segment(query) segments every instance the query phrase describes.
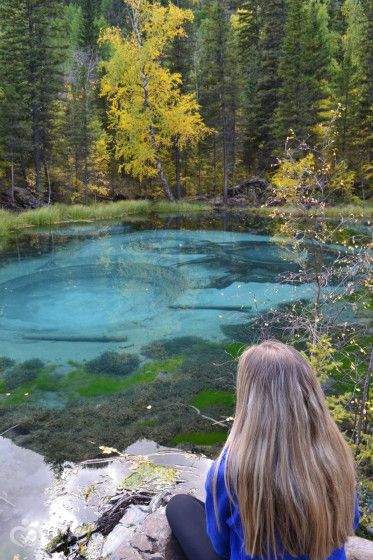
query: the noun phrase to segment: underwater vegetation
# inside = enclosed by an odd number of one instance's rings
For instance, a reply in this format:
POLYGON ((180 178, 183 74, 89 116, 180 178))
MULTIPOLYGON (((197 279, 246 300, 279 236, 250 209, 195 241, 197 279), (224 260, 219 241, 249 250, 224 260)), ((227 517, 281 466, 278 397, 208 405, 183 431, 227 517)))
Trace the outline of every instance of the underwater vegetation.
POLYGON ((85 366, 89 372, 102 375, 114 375, 118 376, 127 375, 135 370, 139 366, 140 360, 135 354, 112 352, 108 351, 103 353, 96 358, 87 362, 85 366))
POLYGON ((29 383, 36 379, 38 373, 44 366, 43 362, 37 358, 33 359, 27 360, 17 365, 12 366, 15 362, 8 358, 2 357, 4 358, 0 358, 0 374, 4 384, 7 389, 12 390, 25 384, 25 383, 29 383))
POLYGON ((0 356, 0 375, 2 374, 13 365, 15 364, 15 361, 9 358, 4 356, 0 356))
POLYGON ((197 445, 202 445, 202 446, 215 444, 224 443, 227 437, 227 432, 222 430, 216 430, 218 431, 204 432, 186 432, 178 435, 173 438, 172 443, 176 445, 180 443, 191 443, 197 445))
POLYGON ((207 408, 218 406, 228 407, 232 407, 235 402, 235 396, 234 392, 207 389, 202 391, 201 391, 192 399, 191 404, 199 409, 203 410, 207 408))
POLYGON ((199 344, 206 344, 206 341, 201 338, 193 336, 182 336, 177 338, 156 340, 146 345, 141 348, 141 353, 145 356, 152 359, 165 359, 172 356, 182 354, 189 351, 193 347, 199 344))
POLYGON ((169 446, 179 434, 199 433, 197 438, 186 436, 180 444, 199 449, 212 456, 217 453, 219 445, 223 439, 222 429, 218 435, 210 435, 217 431, 210 421, 201 417, 191 405, 195 402, 203 409, 208 408, 210 415, 217 418, 227 417, 233 413, 233 395, 236 360, 228 351, 229 343, 206 343, 197 338, 187 341, 176 338, 167 340, 165 345, 169 354, 187 346, 187 352, 161 360, 154 360, 147 362, 131 374, 121 375, 98 374, 87 371, 85 364, 72 363, 72 370, 66 374, 57 374, 50 365, 37 372, 36 377, 12 391, 10 396, 0 400, 0 433, 12 426, 16 426, 8 435, 21 445, 42 453, 47 460, 55 464, 68 460, 79 461, 98 456, 100 444, 123 449, 137 439, 145 437, 169 446))

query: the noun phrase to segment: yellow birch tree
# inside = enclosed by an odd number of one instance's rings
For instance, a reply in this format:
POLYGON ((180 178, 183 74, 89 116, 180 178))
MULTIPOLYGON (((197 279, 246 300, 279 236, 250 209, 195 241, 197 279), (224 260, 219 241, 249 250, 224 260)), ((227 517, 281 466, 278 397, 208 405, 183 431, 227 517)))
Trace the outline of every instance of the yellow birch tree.
POLYGON ((105 74, 102 80, 101 94, 108 98, 110 123, 115 135, 115 154, 120 163, 119 171, 123 170, 139 180, 149 177, 158 177, 166 194, 174 202, 175 198, 165 174, 163 160, 167 158, 175 142, 182 148, 189 144, 195 144, 210 132, 204 124, 201 117, 198 104, 194 94, 182 94, 181 89, 182 79, 180 74, 171 72, 163 63, 165 52, 174 39, 185 36, 184 25, 194 18, 191 10, 182 9, 170 3, 166 6, 146 0, 125 0, 130 26, 130 33, 125 37, 118 28, 111 28, 105 31, 101 37, 101 41, 110 44, 110 57, 104 64, 105 74))

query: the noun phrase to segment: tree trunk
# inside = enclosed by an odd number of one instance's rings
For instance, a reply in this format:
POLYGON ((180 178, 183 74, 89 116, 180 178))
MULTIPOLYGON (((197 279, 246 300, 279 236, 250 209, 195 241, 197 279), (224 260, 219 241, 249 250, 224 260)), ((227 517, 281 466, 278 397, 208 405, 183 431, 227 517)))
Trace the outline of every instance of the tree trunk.
POLYGON ((175 187, 177 198, 177 199, 181 200, 181 155, 179 147, 178 142, 176 139, 174 144, 175 148, 175 176, 176 174, 175 181, 175 187))
POLYGON ((49 170, 48 164, 46 160, 44 160, 44 166, 45 174, 47 182, 48 188, 48 205, 52 204, 51 203, 51 195, 52 191, 51 188, 51 184, 49 170))
MULTIPOLYGON (((35 184, 37 192, 40 194, 41 190, 41 172, 42 166, 41 143, 40 114, 37 104, 36 87, 36 66, 37 62, 31 58, 29 66, 31 89, 31 103, 32 125, 33 149, 33 154, 35 177, 35 184)), ((32 4, 28 2, 28 40, 31 53, 34 48, 34 24, 33 17, 34 17, 32 4)))
POLYGON ((14 192, 15 190, 15 181, 14 162, 13 155, 12 153, 11 166, 11 198, 14 203, 15 199, 14 192))

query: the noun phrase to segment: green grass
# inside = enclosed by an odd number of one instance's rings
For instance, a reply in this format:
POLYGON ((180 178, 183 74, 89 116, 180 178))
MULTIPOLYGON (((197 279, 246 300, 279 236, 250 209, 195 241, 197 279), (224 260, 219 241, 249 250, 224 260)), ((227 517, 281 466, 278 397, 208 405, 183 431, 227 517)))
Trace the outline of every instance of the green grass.
POLYGON ((235 400, 235 396, 233 392, 214 390, 207 389, 202 391, 201 391, 195 396, 191 402, 191 404, 198 408, 202 410, 208 407, 213 406, 218 406, 233 407, 235 400))
MULTIPOLYGON (((192 203, 185 201, 174 203, 163 200, 156 202, 145 200, 128 200, 115 202, 104 202, 88 205, 75 204, 75 205, 57 204, 39 209, 29 210, 19 213, 14 213, 0 209, 0 237, 9 237, 16 232, 28 230, 26 228, 43 227, 67 223, 91 222, 109 220, 118 220, 133 216, 142 217, 151 213, 162 214, 185 214, 213 212, 213 205, 206 203, 192 203)), ((369 219, 373 214, 373 202, 366 203, 332 206, 326 208, 325 213, 327 217, 336 219, 342 216, 346 218, 361 219, 369 219)), ((308 214, 301 209, 288 206, 278 208, 264 207, 247 207, 227 208, 230 211, 258 215, 269 216, 275 213, 281 215, 295 215, 304 216, 308 214)), ((309 212, 316 214, 320 213, 319 208, 312 208, 309 212)))
POLYGON ((185 214, 212 211, 212 206, 183 202, 177 203, 173 203, 166 201, 152 202, 148 200, 130 200, 126 201, 99 203, 85 206, 80 204, 74 205, 56 204, 52 206, 26 211, 17 214, 0 209, 0 236, 8 236, 16 232, 24 230, 29 227, 43 227, 67 223, 91 222, 98 221, 121 219, 131 216, 145 216, 151 213, 163 214, 166 213, 185 214))
POLYGON ((187 432, 179 434, 173 438, 172 442, 174 445, 180 443, 191 443, 197 445, 212 445, 220 443, 224 443, 227 437, 227 432, 220 430, 210 432, 187 432))

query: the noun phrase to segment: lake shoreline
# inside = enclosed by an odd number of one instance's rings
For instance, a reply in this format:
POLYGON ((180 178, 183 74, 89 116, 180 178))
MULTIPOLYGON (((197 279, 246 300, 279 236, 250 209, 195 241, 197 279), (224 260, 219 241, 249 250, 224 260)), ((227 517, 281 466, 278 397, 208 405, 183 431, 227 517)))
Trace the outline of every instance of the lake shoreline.
POLYGON ((322 215, 331 219, 350 219, 369 220, 373 214, 373 204, 369 201, 364 204, 352 204, 321 207, 313 206, 307 209, 303 206, 265 206, 252 206, 216 205, 213 200, 209 202, 181 201, 174 203, 162 200, 156 202, 145 199, 113 202, 102 202, 86 206, 79 204, 73 205, 59 204, 33 209, 24 210, 18 213, 7 210, 0 209, 0 239, 12 237, 13 235, 40 227, 115 220, 149 216, 150 215, 183 215, 213 213, 222 213, 276 217, 297 216, 305 218, 309 216, 322 215))

